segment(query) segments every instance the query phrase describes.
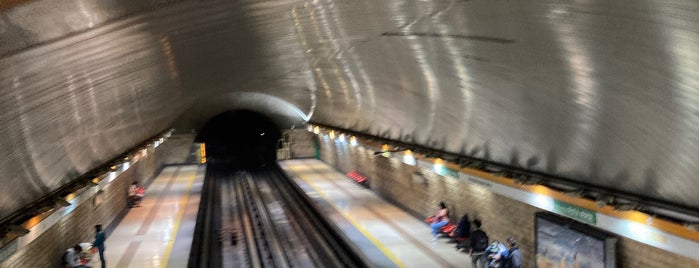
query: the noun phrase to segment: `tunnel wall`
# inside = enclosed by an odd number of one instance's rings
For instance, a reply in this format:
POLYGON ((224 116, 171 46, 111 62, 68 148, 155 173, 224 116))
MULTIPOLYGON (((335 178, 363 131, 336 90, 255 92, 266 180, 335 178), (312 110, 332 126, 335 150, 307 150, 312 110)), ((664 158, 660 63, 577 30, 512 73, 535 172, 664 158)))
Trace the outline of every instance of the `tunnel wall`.
MULTIPOLYGON (((104 180, 98 184, 103 193, 96 195, 94 191, 87 190, 75 198, 82 200, 70 213, 62 217, 54 224, 50 226, 39 236, 24 246, 18 247, 19 239, 6 247, 2 251, 13 250, 9 247, 15 247, 17 251, 0 263, 0 267, 59 267, 61 258, 65 250, 80 242, 94 242, 94 225, 101 224, 105 227, 107 234, 107 242, 111 232, 127 212, 127 189, 129 184, 134 181, 138 181, 147 187, 160 171, 164 164, 180 164, 185 163, 194 137, 190 135, 173 135, 157 148, 149 148, 147 156, 126 170, 109 183, 104 180), (102 201, 95 202, 96 198, 102 201)), ((114 264, 117 260, 106 260, 114 264)), ((30 233, 35 231, 33 227, 30 233)))
MULTIPOLYGON (((544 211, 531 206, 488 191, 486 188, 453 178, 439 175, 431 171, 405 164, 395 158, 377 157, 373 155, 374 151, 358 146, 349 146, 336 140, 320 137, 321 159, 343 173, 355 170, 368 177, 372 191, 417 217, 423 218, 433 214, 439 201, 444 201, 450 210, 450 215, 453 221, 457 221, 464 213, 468 213, 471 220, 477 218, 482 220, 484 230, 492 240, 504 241, 510 235, 518 240, 519 247, 523 255, 524 267, 535 267, 535 212, 544 211)), ((623 237, 618 235, 617 254, 617 267, 699 267, 699 261, 688 258, 623 237)))
POLYGON ((291 138, 290 150, 292 159, 305 158, 311 158, 315 156, 315 147, 314 141, 315 135, 305 129, 294 129, 292 130, 287 130, 287 132, 291 138))

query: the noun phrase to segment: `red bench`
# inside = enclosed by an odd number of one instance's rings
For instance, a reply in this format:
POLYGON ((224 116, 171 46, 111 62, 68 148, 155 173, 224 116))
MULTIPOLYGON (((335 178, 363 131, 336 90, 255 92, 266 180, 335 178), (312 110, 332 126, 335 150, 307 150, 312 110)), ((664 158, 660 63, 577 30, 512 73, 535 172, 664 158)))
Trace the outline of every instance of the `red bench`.
POLYGON ((443 232, 451 235, 452 232, 455 231, 455 230, 457 226, 454 224, 450 222, 448 224, 441 228, 442 233, 443 232))
POLYGON ((367 177, 360 174, 360 173, 356 171, 352 171, 348 173, 347 172, 347 176, 357 183, 363 186, 367 187, 368 185, 368 179, 367 177))
MULTIPOLYGON (((451 221, 444 226, 440 228, 440 232, 448 234, 451 236, 453 235, 450 235, 454 232, 457 226, 457 225, 453 223, 451 221)), ((434 221, 434 216, 430 216, 425 219, 425 222, 429 223, 433 223, 434 221)))

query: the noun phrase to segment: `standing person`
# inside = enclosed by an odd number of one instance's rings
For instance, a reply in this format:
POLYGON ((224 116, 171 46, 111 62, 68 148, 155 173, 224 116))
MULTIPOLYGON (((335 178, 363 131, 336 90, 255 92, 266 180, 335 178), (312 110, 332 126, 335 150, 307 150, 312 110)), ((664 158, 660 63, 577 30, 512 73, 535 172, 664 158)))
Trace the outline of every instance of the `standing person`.
POLYGON ((95 225, 95 240, 92 245, 98 249, 101 265, 102 268, 106 268, 106 261, 104 257, 105 243, 105 239, 106 239, 104 231, 103 232, 101 224, 95 225))
POLYGON ((481 230, 481 221, 477 219, 473 220, 473 225, 475 229, 469 236, 470 240, 470 245, 469 254, 472 260, 472 268, 484 268, 487 260, 486 249, 489 243, 489 239, 486 233, 481 230))
POLYGON ((508 252, 504 258, 503 261, 503 268, 521 268, 522 266, 522 260, 521 253, 516 245, 516 240, 512 237, 508 237, 506 243, 508 248, 508 252))
POLYGON ((447 208, 444 202, 440 202, 438 205, 439 209, 435 215, 433 216, 434 220, 430 225, 430 226, 432 230, 432 237, 431 241, 436 241, 439 230, 442 227, 449 223, 448 209, 447 208))

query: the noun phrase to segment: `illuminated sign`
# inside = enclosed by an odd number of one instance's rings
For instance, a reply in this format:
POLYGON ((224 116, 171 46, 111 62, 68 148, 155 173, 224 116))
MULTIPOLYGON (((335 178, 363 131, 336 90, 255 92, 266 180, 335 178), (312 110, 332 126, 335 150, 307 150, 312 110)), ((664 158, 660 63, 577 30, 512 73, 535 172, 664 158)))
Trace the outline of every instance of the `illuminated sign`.
POLYGON ((596 216, 596 212, 579 207, 560 201, 554 200, 554 206, 553 211, 560 214, 580 221, 588 224, 595 225, 597 221, 596 216))

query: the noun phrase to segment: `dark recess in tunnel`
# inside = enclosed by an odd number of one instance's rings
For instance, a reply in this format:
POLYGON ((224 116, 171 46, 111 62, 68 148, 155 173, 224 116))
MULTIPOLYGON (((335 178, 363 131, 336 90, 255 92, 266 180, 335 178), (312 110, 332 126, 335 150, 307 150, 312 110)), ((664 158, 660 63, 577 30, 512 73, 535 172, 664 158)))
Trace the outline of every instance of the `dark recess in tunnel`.
POLYGON ((264 115, 250 110, 236 110, 224 112, 218 115, 209 120, 201 129, 194 141, 206 143, 207 157, 210 161, 225 163, 232 168, 246 169, 263 167, 268 163, 276 161, 276 154, 277 144, 281 136, 280 128, 270 119, 264 115))

